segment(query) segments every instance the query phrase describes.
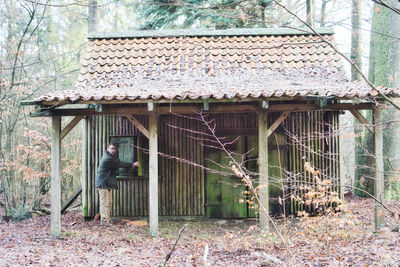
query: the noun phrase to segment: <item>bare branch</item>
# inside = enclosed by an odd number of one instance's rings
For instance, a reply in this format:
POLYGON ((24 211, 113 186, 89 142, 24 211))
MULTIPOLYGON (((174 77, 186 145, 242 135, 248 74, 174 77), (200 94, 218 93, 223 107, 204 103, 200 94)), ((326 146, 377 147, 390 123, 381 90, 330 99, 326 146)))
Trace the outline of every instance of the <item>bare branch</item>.
POLYGON ((371 0, 375 3, 389 9, 394 12, 398 14, 399 16, 400 14, 400 9, 394 7, 387 4, 381 0, 371 0))
POLYGON ((397 109, 400 110, 400 106, 398 105, 392 100, 383 93, 375 86, 373 85, 360 69, 352 60, 338 50, 332 43, 327 40, 320 34, 309 24, 287 8, 286 6, 275 0, 272 0, 272 1, 294 17, 303 24, 309 29, 324 42, 329 45, 332 49, 345 59, 345 60, 351 64, 354 69, 358 72, 363 79, 373 90, 377 92, 378 95, 391 104, 397 109))

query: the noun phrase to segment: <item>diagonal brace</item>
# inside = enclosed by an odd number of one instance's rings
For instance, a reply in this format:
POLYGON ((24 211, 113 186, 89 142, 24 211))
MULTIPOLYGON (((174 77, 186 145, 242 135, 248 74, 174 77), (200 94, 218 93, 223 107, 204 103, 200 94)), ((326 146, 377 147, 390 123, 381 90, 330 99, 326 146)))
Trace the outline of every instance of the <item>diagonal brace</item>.
POLYGON ((283 112, 273 124, 268 128, 267 133, 267 137, 269 137, 279 126, 286 118, 291 112, 287 111, 285 112, 283 112))
POLYGON ((60 138, 61 140, 76 126, 84 116, 77 116, 72 120, 71 120, 69 124, 66 126, 65 127, 61 132, 60 138))
POLYGON ((355 109, 350 109, 350 111, 353 115, 356 119, 357 118, 360 123, 364 126, 373 134, 375 133, 374 129, 368 121, 360 112, 355 109))
POLYGON ((150 134, 148 130, 133 116, 131 115, 125 115, 128 120, 145 136, 149 139, 150 138, 150 134))

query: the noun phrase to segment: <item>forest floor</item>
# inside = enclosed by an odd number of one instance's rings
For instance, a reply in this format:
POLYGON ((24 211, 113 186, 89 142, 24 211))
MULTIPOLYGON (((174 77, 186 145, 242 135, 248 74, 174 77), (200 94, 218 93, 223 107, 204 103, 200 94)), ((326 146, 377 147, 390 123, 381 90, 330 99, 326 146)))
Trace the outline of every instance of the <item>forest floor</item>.
MULTIPOLYGON (((62 216, 62 235, 58 238, 52 238, 49 233, 50 225, 50 216, 39 216, 20 222, 0 222, 0 266, 24 266, 28 265, 43 266, 161 266, 172 247, 183 224, 188 223, 169 261, 167 266, 183 266, 204 265, 204 258, 209 266, 287 266, 289 254, 276 233, 265 233, 258 228, 255 220, 160 221, 159 237, 154 238, 149 235, 147 226, 141 226, 121 221, 112 226, 101 226, 98 221, 84 221, 80 212, 69 212, 62 216), (205 256, 205 247, 209 250, 205 256)), ((292 264, 298 266, 400 266, 400 245, 399 220, 386 216, 387 227, 378 233, 374 233, 373 209, 373 200, 353 197, 345 200, 347 212, 339 216, 324 218, 319 217, 301 220, 294 218, 285 223, 281 219, 277 221, 279 227, 288 240, 292 264)), ((387 204, 392 210, 400 208, 400 202, 391 201, 387 204)))

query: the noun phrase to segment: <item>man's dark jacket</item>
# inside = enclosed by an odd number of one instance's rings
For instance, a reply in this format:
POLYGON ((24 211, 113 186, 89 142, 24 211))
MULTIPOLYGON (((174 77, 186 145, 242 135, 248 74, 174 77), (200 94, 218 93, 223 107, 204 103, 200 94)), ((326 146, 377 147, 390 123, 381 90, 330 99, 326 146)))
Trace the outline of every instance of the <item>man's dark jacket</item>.
POLYGON ((127 163, 120 160, 117 156, 112 156, 107 150, 103 156, 100 162, 97 172, 95 181, 96 187, 104 189, 118 189, 117 184, 116 176, 119 168, 127 168, 132 166, 132 163, 127 163))

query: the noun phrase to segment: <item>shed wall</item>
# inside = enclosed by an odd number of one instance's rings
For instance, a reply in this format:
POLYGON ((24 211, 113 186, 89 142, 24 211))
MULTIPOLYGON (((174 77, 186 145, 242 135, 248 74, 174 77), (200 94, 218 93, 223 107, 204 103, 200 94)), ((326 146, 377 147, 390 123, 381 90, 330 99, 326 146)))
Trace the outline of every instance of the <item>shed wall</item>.
MULTIPOLYGON (((162 154, 159 158, 159 214, 163 216, 205 216, 206 197, 205 184, 207 174, 201 166, 205 166, 205 148, 201 143, 203 137, 197 132, 207 132, 206 128, 200 120, 192 119, 193 115, 184 116, 180 115, 159 115, 159 150, 162 154), (195 164, 188 164, 183 161, 188 161, 195 164)), ((305 193, 298 189, 301 185, 312 181, 311 176, 304 171, 304 162, 308 161, 322 172, 325 177, 329 177, 334 181, 338 191, 339 180, 338 113, 318 111, 292 113, 277 130, 287 135, 287 149, 281 151, 282 157, 287 159, 288 176, 285 180, 285 194, 289 196, 294 193, 301 195, 305 193)), ((96 117, 87 117, 85 121, 87 129, 85 135, 87 147, 84 151, 87 157, 85 170, 83 191, 84 211, 86 217, 93 217, 99 210, 98 194, 95 187, 95 175, 97 167, 111 136, 141 136, 140 132, 123 116, 100 116, 96 117)), ((113 203, 112 216, 119 217, 141 217, 148 216, 148 176, 118 179, 119 190, 113 190, 113 203)), ((217 132, 224 134, 257 135, 257 113, 247 113, 245 114, 211 114, 206 117, 208 121, 214 119, 217 126, 217 132)), ((301 204, 288 197, 290 212, 293 213, 304 208, 301 204)), ((269 126, 275 121, 280 113, 272 113, 268 116, 269 126)), ((148 121, 146 116, 135 116, 147 129, 148 121)))

